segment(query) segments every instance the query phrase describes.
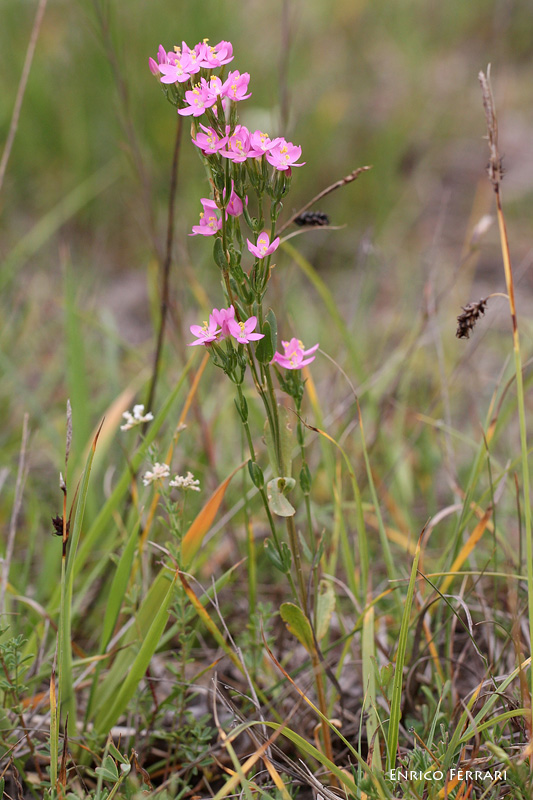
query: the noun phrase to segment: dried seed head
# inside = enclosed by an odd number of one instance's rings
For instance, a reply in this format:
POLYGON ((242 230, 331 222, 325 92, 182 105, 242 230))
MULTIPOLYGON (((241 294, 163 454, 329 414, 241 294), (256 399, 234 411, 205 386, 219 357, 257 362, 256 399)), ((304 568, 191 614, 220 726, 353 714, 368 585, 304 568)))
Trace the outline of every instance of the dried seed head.
POLYGON ((471 303, 466 306, 462 306, 463 312, 457 318, 458 325, 456 333, 457 338, 469 338, 471 332, 480 316, 484 315, 488 299, 487 297, 476 302, 471 303))
MULTIPOLYGON (((52 519, 53 529, 54 527, 53 534, 63 537, 63 516, 58 515, 52 519)), ((66 529, 67 535, 69 534, 70 524, 69 520, 67 522, 66 529)))
POLYGON ((490 79, 490 64, 486 74, 480 71, 478 76, 481 86, 483 103, 487 122, 487 137, 490 154, 490 158, 487 167, 487 172, 495 190, 498 190, 499 184, 503 176, 503 172, 502 163, 498 147, 498 127, 497 118, 491 84, 490 79))
POLYGON ((294 219, 294 223, 299 226, 325 226, 330 224, 330 219, 325 213, 318 211, 307 211, 302 213, 294 219))

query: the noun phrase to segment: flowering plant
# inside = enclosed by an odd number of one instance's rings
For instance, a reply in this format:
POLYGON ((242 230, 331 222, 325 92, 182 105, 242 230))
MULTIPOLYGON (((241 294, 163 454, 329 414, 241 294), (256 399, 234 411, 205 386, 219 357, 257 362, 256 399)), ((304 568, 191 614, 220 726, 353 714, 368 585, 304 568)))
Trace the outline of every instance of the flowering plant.
MULTIPOLYGON (((293 168, 303 166, 301 147, 280 136, 273 137, 260 130, 250 130, 239 121, 238 105, 251 96, 249 73, 226 69, 233 58, 232 44, 223 40, 211 48, 206 40, 191 48, 185 43, 169 52, 160 45, 157 58, 149 61, 150 69, 180 117, 191 117, 191 139, 205 167, 211 188, 211 195, 201 199, 202 212, 190 235, 210 236, 213 242, 213 258, 219 272, 224 296, 223 308, 213 308, 205 322, 189 326, 194 339, 187 344, 206 348, 214 365, 222 369, 236 387, 235 402, 249 448, 248 472, 264 506, 271 536, 265 543, 265 553, 275 567, 285 574, 300 612, 309 621, 308 581, 302 563, 306 557, 312 567, 318 557, 318 543, 313 527, 310 503, 311 476, 306 460, 304 428, 300 415, 305 387, 302 373, 315 359, 319 343, 306 349, 298 337, 282 342, 283 353, 277 350, 277 321, 273 310, 264 306, 273 265, 272 258, 282 243, 276 227, 291 183, 293 168), (270 481, 258 462, 244 389, 245 375, 249 375, 265 411, 265 434, 271 474, 270 481), (299 487, 304 499, 309 539, 304 548, 295 528, 295 509, 287 497, 297 486, 292 474, 292 450, 299 448, 300 460, 299 487), (281 390, 294 399, 297 434, 295 442, 286 408, 278 403, 275 386, 276 376, 281 390), (284 521, 289 545, 278 530, 280 516, 284 521)), ((314 646, 311 650, 319 703, 325 720, 327 707, 318 652, 314 646)), ((250 582, 255 574, 255 552, 253 542, 249 544, 250 582)), ((326 751, 331 753, 329 730, 324 722, 323 735, 326 751)), ((250 602, 253 607, 255 591, 251 588, 250 602)))

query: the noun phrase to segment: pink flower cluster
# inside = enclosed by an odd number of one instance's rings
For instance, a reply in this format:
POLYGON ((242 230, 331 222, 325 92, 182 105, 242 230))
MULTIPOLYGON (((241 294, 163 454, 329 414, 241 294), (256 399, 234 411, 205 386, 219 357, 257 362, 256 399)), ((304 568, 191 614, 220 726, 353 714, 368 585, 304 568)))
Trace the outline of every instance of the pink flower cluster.
POLYGON ((276 364, 284 368, 291 370, 295 370, 300 369, 310 363, 315 359, 315 352, 320 347, 318 343, 305 351, 303 342, 293 337, 290 341, 282 341, 284 352, 283 354, 276 352, 271 363, 276 364))
MULTIPOLYGON (((271 139, 259 129, 251 133, 244 125, 237 125, 232 133, 227 125, 223 136, 213 129, 200 124, 201 130, 192 141, 206 154, 219 153, 224 157, 240 164, 250 158, 264 158, 276 169, 282 171, 290 170, 294 166, 301 166, 306 162, 297 163, 301 155, 301 148, 281 137, 271 139)), ((150 69, 154 75, 159 76, 162 84, 188 83, 201 69, 215 69, 233 61, 233 48, 230 42, 222 41, 213 47, 208 45, 207 39, 191 48, 185 43, 169 52, 160 44, 157 59, 149 58, 150 69)), ((250 74, 231 70, 224 82, 217 75, 201 76, 196 84, 189 83, 184 93, 185 107, 177 109, 180 115, 198 117, 211 107, 216 115, 216 105, 219 97, 225 110, 227 100, 238 102, 252 96, 248 89, 250 74)))
POLYGON ((301 155, 301 147, 297 146, 281 137, 272 140, 264 132, 257 130, 252 133, 243 125, 237 125, 234 131, 230 136, 230 128, 226 125, 226 136, 220 137, 214 129, 200 125, 204 133, 199 133, 193 141, 205 154, 212 154, 218 151, 224 157, 240 164, 250 158, 261 158, 265 156, 267 162, 277 169, 283 171, 295 166, 301 166, 306 162, 296 163, 301 155))
POLYGON ((222 41, 213 47, 207 44, 208 39, 198 44, 191 50, 184 41, 181 48, 177 47, 172 51, 167 52, 162 45, 159 46, 157 63, 153 58, 149 58, 149 67, 154 75, 162 75, 161 82, 166 84, 186 82, 193 75, 199 72, 201 68, 213 69, 229 63, 233 58, 233 48, 229 42, 222 41))
POLYGON ((190 325, 190 331, 197 338, 188 346, 204 345, 220 341, 230 336, 242 344, 261 339, 265 335, 253 332, 257 325, 257 316, 251 316, 245 322, 240 322, 235 319, 235 310, 232 304, 228 309, 218 309, 214 308, 207 321, 202 325, 190 325))

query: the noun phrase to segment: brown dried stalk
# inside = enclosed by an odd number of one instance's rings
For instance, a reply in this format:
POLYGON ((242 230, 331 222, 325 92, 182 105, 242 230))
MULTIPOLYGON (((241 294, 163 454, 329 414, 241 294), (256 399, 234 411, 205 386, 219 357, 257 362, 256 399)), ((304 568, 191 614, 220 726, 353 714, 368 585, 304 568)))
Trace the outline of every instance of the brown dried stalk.
POLYGON ((47 0, 40 0, 36 13, 32 29, 20 80, 7 138, 0 162, 0 190, 1 190, 17 129, 23 100, 38 38, 47 3, 47 0))

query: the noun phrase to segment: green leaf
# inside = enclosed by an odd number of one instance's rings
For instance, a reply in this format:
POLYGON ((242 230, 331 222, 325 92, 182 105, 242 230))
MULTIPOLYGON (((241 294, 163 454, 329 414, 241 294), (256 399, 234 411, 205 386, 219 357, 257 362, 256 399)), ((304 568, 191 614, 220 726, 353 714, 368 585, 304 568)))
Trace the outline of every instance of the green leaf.
POLYGON ((276 317, 273 310, 270 308, 267 313, 265 318, 269 325, 270 329, 271 346, 273 351, 276 351, 277 347, 277 322, 276 317))
POLYGON ((277 515, 283 517, 289 517, 295 515, 295 509, 287 499, 284 494, 285 491, 289 491, 294 487, 295 483, 293 478, 278 477, 268 482, 267 487, 267 498, 271 511, 277 515))
POLYGON ((388 733, 387 770, 393 769, 396 761, 401 711, 403 679, 403 671, 406 654, 410 617, 414 594, 420 550, 420 540, 417 545, 410 576, 399 635, 395 664, 388 733))
POLYGON ((121 763, 121 770, 123 765, 129 765, 129 760, 123 755, 119 751, 111 740, 111 738, 109 738, 107 745, 108 750, 115 759, 121 763))
POLYGON ((228 263, 223 247, 221 238, 217 237, 215 240, 213 250, 213 257, 217 265, 221 270, 226 271, 228 270, 228 263))
POLYGON ((264 322, 261 331, 264 337, 258 343, 256 347, 255 353, 258 360, 259 361, 264 364, 270 363, 274 354, 271 344, 271 332, 269 322, 264 322))
POLYGON ((117 692, 110 700, 110 705, 103 707, 95 722, 95 730, 99 733, 108 732, 124 711, 137 690, 139 684, 147 670, 151 659, 156 650, 168 620, 169 608, 175 586, 176 574, 160 606, 155 615, 129 671, 125 677, 117 692))
POLYGON ((276 548, 271 539, 267 538, 264 543, 265 553, 270 562, 280 571, 285 574, 289 572, 292 562, 292 558, 290 550, 288 546, 285 542, 281 542, 281 554, 276 548))
POLYGON ((391 686, 394 673, 394 666, 392 663, 388 663, 380 668, 379 673, 379 681, 382 688, 385 692, 388 698, 390 699, 390 694, 389 690, 391 686))
POLYGON ((247 402, 243 394, 240 400, 236 398, 234 400, 235 405, 241 419, 244 423, 248 420, 248 409, 247 402))
POLYGON ((115 762, 111 756, 107 755, 103 760, 101 767, 96 768, 95 772, 99 775, 105 780, 114 782, 118 782, 119 776, 115 762))
POLYGON ((74 566, 81 534, 83 520, 89 485, 89 480, 100 429, 99 429, 93 440, 85 466, 72 521, 71 532, 69 537, 67 557, 62 559, 60 620, 59 627, 59 658, 58 705, 62 719, 68 714, 69 726, 69 735, 75 735, 76 705, 73 686, 72 665, 71 620, 74 573, 74 566))
POLYGON ((252 482, 257 488, 261 489, 264 485, 264 476, 262 471, 258 464, 249 460, 248 463, 248 469, 252 482))
POLYGON ((309 468, 306 462, 302 467, 300 471, 299 480, 301 489, 304 495, 309 495, 311 487, 311 476, 309 468))
POLYGON ((128 629, 120 643, 122 648, 115 658, 111 667, 97 687, 88 719, 92 718, 95 710, 97 720, 102 718, 112 703, 125 679, 132 663, 140 651, 141 643, 148 634, 159 610, 163 605, 168 594, 169 586, 169 575, 167 571, 160 571, 153 582, 136 615, 134 624, 128 629))
POLYGON ((288 629, 300 642, 309 653, 313 652, 315 648, 311 626, 308 619, 300 608, 294 604, 290 603, 283 603, 280 608, 280 614, 288 629))
POLYGON ((105 610, 99 649, 103 654, 111 638, 127 589, 131 574, 135 551, 139 541, 139 534, 140 518, 133 527, 116 568, 107 599, 105 610))
POLYGON ((319 591, 317 599, 316 620, 316 635, 318 642, 324 637, 329 629, 331 620, 335 607, 336 598, 333 584, 329 581, 322 579, 319 585, 319 591))

